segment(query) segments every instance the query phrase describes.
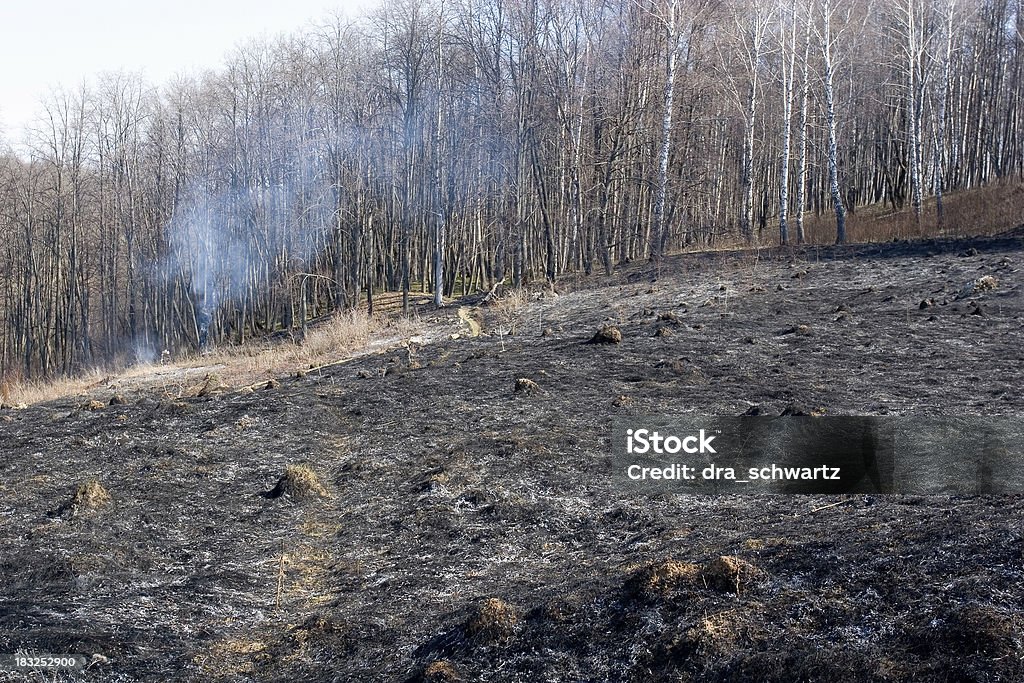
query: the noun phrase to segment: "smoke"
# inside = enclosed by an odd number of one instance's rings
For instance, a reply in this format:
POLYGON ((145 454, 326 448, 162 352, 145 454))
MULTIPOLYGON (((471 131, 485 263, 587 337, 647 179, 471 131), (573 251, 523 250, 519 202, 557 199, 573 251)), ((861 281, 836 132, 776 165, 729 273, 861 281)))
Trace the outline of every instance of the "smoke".
POLYGON ((155 275, 164 285, 180 282, 188 293, 191 310, 186 312, 184 336, 195 341, 202 350, 217 334, 228 314, 266 292, 267 287, 286 286, 288 274, 303 270, 323 242, 320 238, 333 221, 324 201, 325 188, 307 174, 311 164, 301 154, 290 175, 283 169, 269 169, 287 177, 271 186, 220 189, 215 186, 217 177, 231 176, 230 172, 220 168, 211 177, 195 183, 178 204, 166 228, 167 253, 155 268, 155 275))
POLYGON ((160 354, 154 346, 146 340, 136 339, 133 344, 133 351, 135 363, 144 365, 156 363, 160 356, 160 354))

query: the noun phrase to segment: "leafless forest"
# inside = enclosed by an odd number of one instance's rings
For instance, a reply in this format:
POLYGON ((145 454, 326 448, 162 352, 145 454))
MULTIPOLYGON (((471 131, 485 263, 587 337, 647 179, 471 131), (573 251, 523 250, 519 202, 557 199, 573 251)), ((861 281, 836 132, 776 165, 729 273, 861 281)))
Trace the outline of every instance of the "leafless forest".
POLYGON ((697 245, 862 240, 844 229, 846 214, 872 207, 908 211, 921 230, 943 229, 942 195, 1024 176, 1024 3, 1019 0, 734 0, 725 3, 706 0, 391 0, 359 20, 327 18, 304 31, 238 46, 219 70, 155 86, 129 74, 111 74, 52 95, 29 137, 29 152, 0 157, 0 371, 23 378, 70 372, 115 358, 195 347, 205 315, 217 341, 242 341, 250 335, 295 328, 332 310, 362 306, 378 291, 428 291, 439 297, 600 269, 697 245), (804 221, 813 216, 834 216, 829 234, 810 234, 804 221))

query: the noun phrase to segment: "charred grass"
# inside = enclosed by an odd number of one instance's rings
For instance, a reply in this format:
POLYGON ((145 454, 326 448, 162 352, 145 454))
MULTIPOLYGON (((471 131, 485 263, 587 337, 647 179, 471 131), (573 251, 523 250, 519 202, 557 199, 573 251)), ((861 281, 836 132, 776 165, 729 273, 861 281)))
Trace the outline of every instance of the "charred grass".
POLYGON ((617 489, 607 464, 611 416, 662 412, 870 414, 1023 414, 1022 239, 1007 238, 693 255, 668 260, 658 279, 642 264, 497 309, 466 303, 481 329, 472 337, 455 309, 433 321, 436 342, 392 347, 310 373, 283 373, 255 387, 225 380, 225 389, 169 395, 147 384, 111 406, 106 390, 0 413, 0 570, 0 651, 73 652, 103 657, 74 680, 763 681, 1012 681, 1024 679, 1024 533, 1021 497, 850 497, 742 497, 636 496, 617 489), (964 285, 989 274, 999 286, 957 299, 964 285), (618 342, 586 343, 613 326, 618 342), (77 498, 80 514, 53 514, 77 498), (97 481, 106 497, 77 487, 97 481), (103 409, 82 410, 83 400, 99 400, 103 409))

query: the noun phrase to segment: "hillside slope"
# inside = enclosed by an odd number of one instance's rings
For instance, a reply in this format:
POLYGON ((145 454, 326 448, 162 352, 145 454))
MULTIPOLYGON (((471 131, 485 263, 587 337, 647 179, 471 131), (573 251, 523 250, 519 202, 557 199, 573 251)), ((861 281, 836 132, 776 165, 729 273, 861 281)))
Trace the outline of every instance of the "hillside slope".
POLYGON ((252 387, 192 386, 176 397, 141 386, 113 406, 101 388, 89 400, 67 399, 0 414, 0 576, 0 651, 81 652, 93 662, 68 680, 467 680, 727 680, 806 681, 1019 680, 1024 676, 1024 501, 1019 497, 638 497, 617 488, 607 461, 612 416, 651 413, 740 415, 753 406, 770 415, 794 405, 826 414, 1024 415, 1024 239, 1004 238, 779 252, 699 254, 670 259, 655 283, 647 264, 574 284, 567 294, 463 311, 482 327, 475 338, 453 310, 434 323, 432 340, 252 387), (622 329, 621 344, 584 344, 606 322, 622 329), (996 288, 956 297, 965 284, 983 276, 995 277, 996 288), (520 377, 537 386, 514 391, 520 377), (76 487, 94 479, 103 491, 76 487))

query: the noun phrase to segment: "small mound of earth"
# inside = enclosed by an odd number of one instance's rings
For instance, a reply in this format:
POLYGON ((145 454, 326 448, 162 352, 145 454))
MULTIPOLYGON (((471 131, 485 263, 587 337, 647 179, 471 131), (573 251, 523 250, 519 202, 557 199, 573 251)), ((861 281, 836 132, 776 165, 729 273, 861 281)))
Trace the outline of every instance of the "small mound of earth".
POLYGON ((780 413, 780 417, 819 417, 825 414, 824 408, 808 408, 798 403, 790 403, 780 413))
POLYGON ((312 468, 304 464, 286 466, 284 474, 280 478, 273 489, 263 494, 266 498, 275 499, 285 495, 298 499, 307 499, 316 496, 327 498, 329 494, 312 468))
POLYGON ((681 324, 681 321, 679 317, 676 313, 671 311, 666 311, 668 312, 663 312, 658 315, 657 320, 660 322, 665 322, 671 324, 681 324))
POLYGON ((655 367, 663 370, 683 380, 688 381, 694 384, 705 384, 707 379, 701 369, 686 359, 679 359, 669 361, 663 360, 656 363, 655 367))
POLYGON ((93 510, 99 509, 109 504, 112 499, 107 491, 98 480, 90 480, 78 486, 72 502, 73 505, 83 508, 93 510))

